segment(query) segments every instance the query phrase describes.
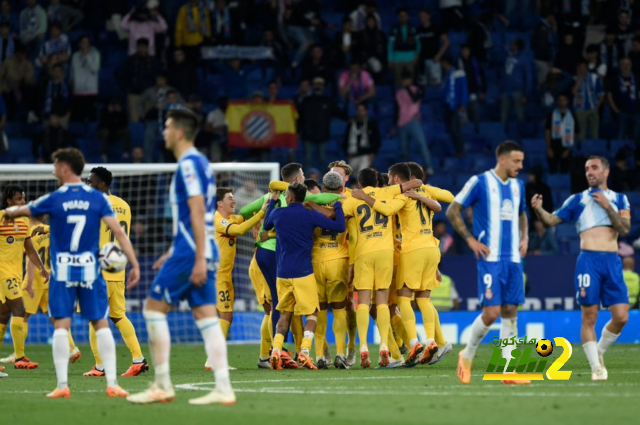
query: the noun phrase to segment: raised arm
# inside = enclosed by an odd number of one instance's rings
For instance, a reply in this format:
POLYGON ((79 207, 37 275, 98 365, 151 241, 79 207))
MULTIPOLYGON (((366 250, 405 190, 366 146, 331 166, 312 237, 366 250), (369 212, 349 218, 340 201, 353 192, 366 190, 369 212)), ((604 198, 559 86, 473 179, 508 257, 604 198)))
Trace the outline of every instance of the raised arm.
POLYGON ((238 236, 246 234, 250 230, 261 220, 265 217, 265 210, 260 210, 259 212, 249 219, 240 224, 233 223, 228 226, 226 230, 226 234, 230 236, 238 236))
POLYGON ((405 196, 423 203, 431 210, 435 212, 441 212, 442 208, 441 204, 435 200, 414 191, 405 192, 405 196))
MULTIPOLYGON (((129 275, 127 289, 131 289, 136 286, 140 278, 140 271, 138 262, 132 245, 128 237, 124 231, 120 226, 115 216, 106 216, 101 218, 105 222, 120 245, 128 260, 132 267, 132 269, 129 275)), ((201 245, 202 252, 204 252, 204 214, 202 214, 201 221, 201 236, 197 234, 197 225, 193 220, 193 209, 192 211, 192 221, 197 250, 199 239, 202 238, 201 245)), ((202 196, 202 207, 204 211, 204 199, 202 196)), ((191 208, 191 200, 195 198, 190 198, 189 200, 191 208)))
POLYGON ((274 212, 278 197, 279 197, 279 192, 274 192, 270 201, 268 207, 263 225, 263 229, 267 231, 273 229, 275 225, 274 216, 274 212))
POLYGON ((342 209, 342 205, 339 201, 334 205, 335 219, 331 220, 320 213, 315 211, 312 211, 316 226, 330 231, 334 231, 339 233, 343 233, 346 229, 345 218, 344 213, 342 209))
POLYGON ((245 220, 250 218, 260 210, 264 204, 265 200, 268 196, 267 193, 261 197, 240 209, 240 215, 242 215, 245 220))
POLYGON ((377 200, 366 193, 362 190, 354 190, 352 193, 353 198, 363 201, 377 212, 385 216, 390 216, 396 213, 404 206, 406 201, 401 198, 394 198, 389 200, 381 201, 377 200))
MULTIPOLYGON (((543 209, 543 195, 536 194, 532 199, 531 204, 532 209, 533 209, 538 217, 545 227, 552 227, 558 225, 564 221, 558 216, 550 213, 543 209)), ((522 230, 522 224, 521 227, 522 230)))

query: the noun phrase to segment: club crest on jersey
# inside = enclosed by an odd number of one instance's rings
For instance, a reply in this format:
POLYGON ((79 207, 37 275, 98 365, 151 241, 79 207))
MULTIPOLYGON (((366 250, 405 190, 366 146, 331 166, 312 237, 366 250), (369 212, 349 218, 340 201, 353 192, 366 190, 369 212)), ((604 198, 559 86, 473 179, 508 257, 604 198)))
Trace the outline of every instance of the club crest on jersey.
POLYGON ((235 240, 233 239, 229 239, 229 242, 228 243, 230 247, 233 247, 235 243, 235 240))
POLYGON ((485 299, 490 300, 493 298, 493 294, 491 290, 492 289, 487 288, 485 292, 484 297, 485 299))
POLYGON ((6 242, 9 244, 13 244, 15 240, 16 239, 12 236, 8 236, 10 237, 7 237, 6 242))
POLYGON ((225 219, 224 218, 221 222, 221 224, 224 226, 226 226, 230 223, 225 219))
POLYGON ((500 214, 501 214, 501 220, 506 221, 512 221, 513 219, 513 202, 509 199, 504 199, 502 203, 500 214))
POLYGON ((586 298, 587 295, 586 290, 585 288, 580 288, 580 295, 582 298, 586 298))

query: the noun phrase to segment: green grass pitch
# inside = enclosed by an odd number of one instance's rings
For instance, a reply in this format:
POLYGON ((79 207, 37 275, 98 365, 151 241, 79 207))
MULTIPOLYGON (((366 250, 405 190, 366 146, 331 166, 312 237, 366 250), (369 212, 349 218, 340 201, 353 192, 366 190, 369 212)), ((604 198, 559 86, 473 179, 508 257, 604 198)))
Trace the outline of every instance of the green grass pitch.
MULTIPOLYGON (((180 345, 172 347, 171 374, 178 393, 175 401, 164 405, 134 406, 121 399, 107 399, 104 394, 105 384, 103 378, 84 378, 81 374, 92 367, 92 357, 88 346, 82 346, 83 358, 69 369, 72 398, 67 400, 47 400, 44 395, 56 385, 50 346, 27 346, 29 358, 41 364, 37 370, 17 370, 7 367, 8 378, 0 379, 0 416, 2 424, 70 424, 112 425, 163 424, 193 425, 197 424, 254 425, 286 424, 323 425, 346 424, 443 424, 579 424, 584 425, 601 421, 613 424, 628 424, 636 421, 640 402, 640 372, 637 367, 640 356, 640 346, 615 344, 605 357, 610 379, 606 382, 591 382, 588 365, 580 345, 575 343, 572 356, 562 370, 573 370, 570 381, 537 381, 528 386, 505 386, 498 382, 481 381, 492 350, 484 345, 478 351, 471 385, 462 387, 455 374, 459 346, 438 365, 408 369, 380 370, 362 370, 357 366, 348 371, 334 369, 318 371, 299 370, 278 372, 256 369, 257 345, 229 346, 230 364, 239 370, 230 372, 239 403, 234 407, 188 405, 187 400, 213 388, 212 375, 203 370, 204 349, 197 345, 180 345)), ((120 378, 120 384, 129 391, 138 391, 148 387, 152 374, 134 378, 120 378)), ((118 373, 125 371, 130 361, 125 347, 118 346, 118 373)), ((549 359, 554 359, 560 354, 555 351, 549 359)))

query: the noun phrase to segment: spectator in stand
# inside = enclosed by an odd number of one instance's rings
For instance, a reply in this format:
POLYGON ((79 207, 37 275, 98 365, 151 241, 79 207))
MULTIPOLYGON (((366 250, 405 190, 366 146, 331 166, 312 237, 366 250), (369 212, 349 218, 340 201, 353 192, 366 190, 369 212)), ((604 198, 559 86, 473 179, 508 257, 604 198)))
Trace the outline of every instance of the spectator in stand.
POLYGON ((15 42, 14 38, 10 33, 10 22, 0 22, 0 65, 6 60, 14 56, 15 50, 15 42))
POLYGON ((128 158, 131 150, 131 139, 127 116, 124 110, 121 100, 117 98, 112 98, 106 106, 101 111, 97 135, 101 142, 101 152, 103 161, 107 162, 108 155, 110 146, 119 143, 123 143, 123 158, 128 158))
POLYGON ((354 174, 363 169, 370 167, 381 146, 381 139, 377 122, 368 118, 368 109, 366 104, 362 103, 357 106, 355 119, 350 122, 346 130, 343 143, 343 149, 347 156, 349 165, 352 167, 354 174))
POLYGON ((569 108, 569 97, 565 94, 560 94, 557 99, 557 106, 546 119, 545 128, 545 135, 550 173, 554 174, 559 172, 563 174, 568 172, 571 159, 572 150, 574 143, 576 134, 580 131, 579 125, 574 114, 569 108))
POLYGON ((434 220, 433 225, 433 236, 439 240, 439 248, 442 255, 458 255, 458 250, 453 237, 448 232, 447 226, 445 220, 434 220))
POLYGON ((61 3, 61 0, 51 0, 47 10, 47 17, 50 24, 54 22, 60 23, 63 32, 68 32, 80 23, 84 18, 84 14, 79 10, 73 7, 61 3))
POLYGON ((428 84, 435 85, 440 85, 442 81, 442 69, 440 64, 440 60, 450 46, 450 42, 446 33, 442 31, 440 27, 432 23, 431 18, 432 16, 430 11, 426 9, 422 9, 419 14, 420 18, 420 24, 417 30, 417 35, 420 40, 420 44, 419 69, 421 69, 419 82, 423 87, 428 84))
POLYGON ((307 187, 307 191, 312 194, 317 194, 321 193, 321 189, 318 183, 315 179, 307 178, 309 179, 305 179, 304 183, 307 187))
POLYGON ((78 147, 77 143, 70 133, 61 126, 60 118, 56 113, 52 113, 49 117, 49 125, 44 128, 43 132, 37 135, 34 139, 32 145, 32 151, 35 161, 40 164, 51 163, 51 155, 58 149, 69 147, 78 147))
POLYGON ((225 116, 229 99, 225 97, 220 97, 218 100, 218 107, 207 115, 205 126, 205 132, 209 134, 211 143, 207 151, 208 158, 213 162, 222 162, 227 160, 228 123, 225 116))
POLYGON ((212 40, 214 44, 222 45, 229 44, 232 38, 230 8, 228 4, 227 6, 226 0, 215 0, 211 11, 212 33, 212 40))
POLYGON ((628 56, 632 64, 632 69, 635 77, 638 79, 640 75, 640 36, 635 36, 632 42, 632 48, 628 56))
MULTIPOLYGON (((544 171, 542 165, 534 165, 528 173, 528 182, 525 186, 525 195, 528 208, 531 208, 531 200, 535 194, 540 194, 543 198, 543 209, 551 214, 554 210, 553 198, 551 188, 544 182, 543 177, 544 171)), ((538 220, 536 215, 531 217, 530 224, 530 231, 532 228, 532 222, 538 220)))
POLYGON ((71 58, 71 46, 67 36, 68 35, 62 34, 61 24, 53 22, 49 26, 50 39, 43 43, 39 58, 36 64, 44 67, 45 66, 49 68, 57 64, 63 65, 66 71, 67 64, 71 58))
POLYGON ((462 9, 463 4, 463 0, 439 0, 439 4, 442 21, 445 31, 457 31, 461 30, 464 24, 464 17, 462 9))
POLYGON ((173 62, 169 68, 168 73, 168 80, 169 84, 176 88, 184 98, 188 98, 193 94, 198 92, 198 76, 196 68, 191 63, 187 62, 185 52, 180 48, 176 48, 173 53, 173 62))
POLYGON ((333 63, 336 68, 346 68, 351 62, 355 52, 354 43, 355 34, 352 30, 352 20, 348 17, 344 17, 342 21, 342 30, 336 33, 334 38, 333 45, 334 58, 333 63))
POLYGON ((613 32, 615 32, 616 36, 617 44, 621 47, 623 55, 627 55, 631 48, 632 39, 634 36, 630 18, 630 13, 628 9, 620 9, 617 16, 617 22, 613 26, 611 30, 613 32))
POLYGON ((27 0, 26 7, 20 14, 20 39, 27 51, 27 56, 30 61, 34 61, 40 52, 43 44, 47 29, 47 16, 43 8, 39 5, 37 0, 27 0))
POLYGON ((96 116, 95 109, 95 105, 98 99, 99 91, 99 72, 101 65, 101 61, 100 52, 90 44, 90 40, 88 36, 83 36, 79 42, 79 51, 74 53, 71 62, 71 74, 72 90, 73 94, 71 107, 72 111, 71 116, 74 121, 95 120, 96 116))
POLYGON ((510 44, 509 55, 506 60, 503 73, 501 79, 501 120, 504 127, 505 134, 508 134, 511 110, 515 109, 517 120, 519 128, 524 122, 524 106, 527 101, 527 96, 531 91, 532 81, 530 64, 525 57, 523 52, 524 48, 524 43, 522 39, 516 39, 510 44))
POLYGON ((200 48, 206 40, 212 39, 212 30, 209 10, 198 0, 189 0, 187 4, 183 5, 179 10, 176 21, 174 42, 176 47, 182 47, 186 54, 188 62, 196 65, 200 58, 200 48))
POLYGON ((25 49, 19 42, 15 49, 15 56, 7 59, 0 66, 0 91, 7 106, 9 119, 12 120, 19 116, 26 115, 27 104, 27 100, 31 97, 35 81, 34 76, 34 67, 31 62, 27 59, 25 49))
POLYGON ((271 48, 274 58, 272 59, 260 61, 264 63, 263 74, 265 71, 265 67, 274 67, 277 78, 283 78, 283 68, 287 66, 289 60, 286 49, 279 40, 276 39, 274 31, 270 30, 265 30, 263 34, 263 39, 260 45, 271 48))
POLYGON ((149 41, 149 45, 148 52, 151 57, 156 55, 155 39, 157 33, 163 33, 167 31, 168 27, 166 22, 157 9, 150 10, 145 7, 140 8, 133 8, 122 20, 120 25, 122 29, 129 32, 129 56, 134 55, 137 51, 137 41, 141 39, 145 39, 149 41))
POLYGON ((247 73, 258 66, 256 63, 253 63, 243 66, 240 59, 234 58, 229 61, 228 64, 222 64, 220 70, 225 86, 225 93, 231 100, 240 99, 246 99, 249 93, 247 83, 247 73))
POLYGON ((9 24, 9 32, 14 36, 19 34, 20 28, 19 19, 17 14, 12 11, 11 1, 7 0, 3 0, 0 4, 0 23, 5 23, 9 24))
POLYGON ((615 75, 618 69, 620 59, 624 57, 624 50, 617 41, 617 34, 613 28, 607 27, 604 40, 600 44, 600 60, 605 64, 610 75, 615 75))
POLYGON ((136 123, 140 121, 139 109, 140 95, 146 90, 154 84, 154 78, 160 70, 160 65, 157 59, 148 54, 149 41, 143 37, 137 41, 137 50, 136 54, 128 57, 118 75, 123 89, 127 94, 129 117, 130 123, 136 123))
POLYGON ((632 152, 626 149, 621 149, 615 156, 609 179, 610 184, 608 185, 610 189, 620 193, 623 192, 628 192, 637 190, 640 184, 640 174, 635 170, 630 169, 628 163, 628 158, 631 157, 632 152))
MULTIPOLYGON (((575 47, 577 52, 581 53, 583 49, 586 37, 587 24, 588 24, 590 17, 590 13, 588 3, 583 0, 564 0, 560 8, 560 15, 558 20, 560 24, 560 32, 564 34, 572 34, 575 47)), ((574 62, 571 67, 572 72, 575 63, 574 62)))
POLYGON ((330 68, 325 57, 323 48, 319 45, 314 45, 311 49, 309 54, 302 63, 301 68, 301 79, 305 79, 311 81, 316 78, 322 78, 326 81, 333 77, 333 73, 330 68))
POLYGON ((546 19, 540 22, 537 27, 534 35, 531 40, 531 46, 533 53, 535 66, 536 68, 538 85, 543 85, 553 65, 554 52, 555 48, 554 43, 554 33, 553 28, 546 19))
POLYGON ((468 44, 461 45, 460 56, 458 60, 458 69, 464 71, 466 77, 469 96, 469 102, 467 107, 469 119, 473 122, 476 135, 479 131, 480 115, 479 106, 479 102, 483 102, 486 85, 484 75, 482 68, 476 58, 471 55, 471 50, 468 44))
POLYGON ((347 71, 342 72, 339 77, 338 84, 340 97, 344 100, 349 111, 355 110, 356 106, 374 97, 376 93, 374 81, 371 76, 367 71, 362 70, 360 62, 354 60, 347 71))
POLYGON ((469 44, 472 54, 480 63, 485 64, 487 60, 487 54, 488 50, 494 47, 491 35, 491 29, 493 20, 493 16, 489 13, 484 13, 472 22, 471 28, 467 38, 467 43, 469 44))
POLYGON ((635 76, 633 75, 631 61, 627 58, 622 58, 619 62, 619 75, 610 79, 607 97, 612 111, 617 119, 618 127, 618 139, 631 139, 637 141, 640 136, 640 118, 638 115, 638 100, 639 92, 635 76))
POLYGON ((533 230, 529 232, 529 237, 528 252, 533 255, 537 256, 542 255, 548 255, 557 254, 559 251, 555 233, 555 228, 545 228, 544 224, 539 220, 535 220, 533 223, 533 230))
MULTIPOLYGON (((600 57, 600 50, 597 44, 590 44, 586 50, 586 55, 588 71, 590 74, 594 74, 599 77, 602 82, 604 82, 607 75, 607 65, 603 63, 600 57)), ((640 43, 639 48, 640 50, 640 43)))
POLYGON ((149 163, 154 161, 154 152, 158 150, 156 148, 157 142, 161 136, 161 125, 163 128, 164 123, 163 119, 165 110, 173 108, 173 104, 184 104, 184 100, 174 87, 169 86, 167 82, 167 77, 165 73, 158 73, 156 76, 156 84, 145 91, 140 98, 139 109, 139 116, 144 117, 145 123, 145 139, 144 144, 145 156, 145 162, 149 163), (170 101, 169 96, 170 92, 176 95, 174 101, 170 101))
POLYGON ((377 12, 377 5, 375 1, 359 1, 358 7, 353 11, 349 15, 349 19, 350 18, 353 24, 352 28, 354 32, 358 32, 363 31, 366 27, 366 21, 370 15, 376 22, 377 29, 382 27, 380 16, 377 12))
POLYGON ((144 152, 143 148, 139 147, 134 147, 131 154, 131 162, 137 164, 142 164, 144 159, 144 152))
POLYGON ((303 144, 305 157, 304 169, 308 169, 315 165, 322 168, 326 163, 326 146, 330 136, 331 119, 335 116, 345 119, 347 118, 339 109, 330 97, 325 94, 325 81, 321 78, 317 78, 313 80, 313 89, 311 94, 303 100, 299 108, 299 114, 298 127, 303 144))
POLYGON ((291 65, 294 69, 299 66, 304 58, 306 51, 313 45, 314 39, 313 31, 319 30, 322 26, 322 22, 320 18, 319 2, 307 0, 309 1, 302 1, 286 3, 285 20, 287 28, 287 36, 289 40, 297 49, 291 65))
POLYGON ((421 123, 420 106, 422 102, 423 92, 420 87, 414 85, 411 74, 408 72, 404 74, 402 81, 402 87, 395 92, 395 121, 397 124, 398 133, 403 160, 408 160, 411 154, 410 145, 410 141, 415 142, 418 146, 423 159, 423 163, 427 174, 432 176, 433 172, 431 156, 421 123))
MULTIPOLYGON (((311 95, 311 86, 309 80, 305 79, 301 79, 298 85, 298 91, 294 95, 292 100, 297 110, 300 110, 302 102, 309 96, 311 95)), ((320 76, 316 78, 321 78, 320 76)))
POLYGON ((465 150, 461 132, 461 128, 467 120, 466 114, 466 110, 469 99, 468 88, 468 84, 463 70, 456 70, 453 64, 453 58, 449 55, 444 55, 441 60, 444 76, 444 86, 442 92, 442 99, 445 125, 452 139, 458 157, 465 157, 465 150))
POLYGON ((588 127, 590 138, 595 139, 599 138, 599 108, 604 100, 604 90, 600 78, 595 74, 588 72, 588 67, 586 61, 581 59, 577 65, 577 75, 575 83, 572 90, 574 98, 574 109, 580 131, 577 136, 579 141, 586 139, 587 129, 588 127))
POLYGON ((275 81, 271 81, 267 86, 267 102, 269 103, 273 103, 279 100, 280 100, 279 92, 280 88, 278 83, 275 81))
POLYGON ((574 75, 576 63, 582 58, 582 52, 574 42, 574 37, 572 33, 567 33, 562 37, 563 42, 559 47, 555 62, 555 67, 568 74, 574 75))
POLYGON ((416 29, 409 24, 409 15, 407 9, 401 8, 397 14, 399 23, 392 28, 389 34, 388 45, 388 59, 389 65, 394 74, 394 80, 396 85, 400 85, 403 74, 407 71, 413 75, 414 68, 418 60, 421 49, 420 39, 418 38, 416 29))
POLYGON ((51 68, 49 81, 44 86, 42 110, 42 116, 46 127, 50 116, 53 112, 58 116, 59 120, 60 126, 67 130, 70 113, 70 92, 69 87, 65 79, 62 65, 56 64, 51 68))
POLYGON ((355 34, 356 40, 356 46, 353 50, 356 57, 360 62, 364 64, 365 69, 370 73, 376 82, 382 84, 385 76, 384 72, 387 68, 387 46, 386 37, 380 28, 375 16, 371 15, 366 17, 365 28, 355 34))

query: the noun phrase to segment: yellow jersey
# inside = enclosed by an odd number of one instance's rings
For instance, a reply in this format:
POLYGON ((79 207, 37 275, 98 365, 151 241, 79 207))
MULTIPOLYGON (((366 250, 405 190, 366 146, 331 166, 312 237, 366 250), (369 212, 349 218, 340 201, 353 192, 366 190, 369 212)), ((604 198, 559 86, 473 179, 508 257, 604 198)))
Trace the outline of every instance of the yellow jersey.
POLYGON ((232 273, 234 266, 237 248, 237 237, 246 233, 264 217, 264 211, 261 210, 247 221, 240 215, 232 215, 228 218, 224 218, 220 212, 216 211, 214 218, 215 237, 218 245, 220 258, 217 273, 217 282, 232 282, 232 273))
MULTIPOLYGON (((341 233, 329 231, 318 227, 314 230, 312 254, 312 263, 317 263, 345 258, 349 258, 349 244, 346 231, 341 233)), ((328 208, 333 208, 329 206, 325 206, 328 208)))
MULTIPOLYGON (((377 212, 363 201, 358 200, 352 197, 350 197, 343 202, 343 209, 348 226, 349 232, 356 231, 349 243, 351 263, 358 259, 357 258, 363 254, 385 250, 393 250, 393 231, 389 217, 377 212), (352 240, 357 242, 352 247, 352 240)), ((392 200, 394 196, 400 193, 400 185, 396 185, 386 188, 377 188, 367 187, 362 189, 365 193, 374 198, 379 202, 384 202, 392 200)))
POLYGON ((15 284, 21 284, 23 280, 23 268, 24 246, 25 241, 30 237, 30 223, 27 217, 15 218, 13 222, 0 222, 0 284, 4 285, 7 284, 11 286, 15 284))
MULTIPOLYGON (((107 195, 120 226, 128 237, 130 233, 131 223, 131 210, 128 204, 122 199, 114 195, 107 195)), ((105 222, 101 221, 100 244, 100 248, 109 242, 115 242, 115 237, 105 222)), ((126 269, 119 272, 111 273, 103 271, 103 276, 106 281, 120 281, 124 282, 126 278, 126 269)))
POLYGON ((394 258, 394 265, 399 264, 398 260, 402 249, 401 247, 402 243, 402 230, 398 214, 394 214, 391 218, 392 219, 393 231, 394 258))
MULTIPOLYGON (((50 235, 49 233, 50 229, 48 225, 35 225, 37 226, 32 226, 29 232, 34 248, 37 253, 47 272, 51 273, 50 244, 50 235), (43 227, 45 233, 36 235, 33 234, 34 230, 39 227, 43 227)), ((48 288, 48 280, 46 283, 38 270, 36 270, 33 282, 33 286, 34 290, 48 288)), ((28 281, 28 267, 26 272, 24 281, 28 281)), ((29 261, 28 256, 26 261, 29 261)))

